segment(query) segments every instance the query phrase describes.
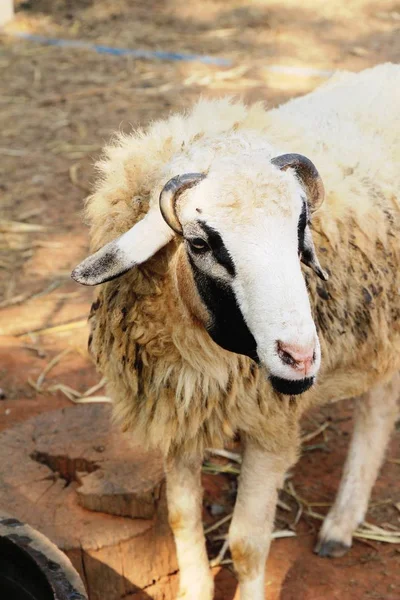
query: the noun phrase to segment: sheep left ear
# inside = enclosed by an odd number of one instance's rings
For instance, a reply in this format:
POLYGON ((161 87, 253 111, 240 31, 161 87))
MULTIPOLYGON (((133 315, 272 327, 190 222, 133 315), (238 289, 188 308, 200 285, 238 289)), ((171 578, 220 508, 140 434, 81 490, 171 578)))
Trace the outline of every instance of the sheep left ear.
POLYGON ((107 244, 95 253, 84 260, 73 270, 71 277, 79 283, 90 286, 99 284, 113 279, 125 273, 133 267, 146 261, 171 240, 174 234, 162 217, 158 208, 150 210, 148 214, 132 228, 116 239, 107 244))
POLYGON ((281 170, 293 169, 301 183, 307 195, 307 204, 304 216, 305 220, 304 235, 302 238, 299 249, 301 260, 304 264, 311 268, 322 280, 328 281, 328 274, 322 269, 317 257, 309 225, 310 219, 309 215, 319 208, 323 202, 325 193, 323 183, 317 169, 310 159, 300 154, 283 154, 270 161, 281 170))
POLYGON ((318 171, 312 161, 303 155, 294 153, 277 156, 270 161, 281 170, 293 169, 297 177, 300 181, 307 195, 308 210, 312 213, 320 207, 324 200, 325 193, 323 183, 318 171))
POLYGON ((316 253, 314 244, 309 224, 307 224, 304 231, 304 236, 301 245, 299 249, 300 253, 300 258, 303 263, 304 264, 312 269, 323 281, 327 281, 329 277, 326 271, 323 270, 320 264, 316 253))

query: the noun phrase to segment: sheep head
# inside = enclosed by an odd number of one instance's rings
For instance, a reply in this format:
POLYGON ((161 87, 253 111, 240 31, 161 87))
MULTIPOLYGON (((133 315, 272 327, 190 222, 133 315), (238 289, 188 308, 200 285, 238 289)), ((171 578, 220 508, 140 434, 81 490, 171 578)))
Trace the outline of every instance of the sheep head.
POLYGON ((317 259, 309 225, 311 213, 323 202, 323 185, 316 169, 308 158, 295 154, 282 155, 267 161, 259 149, 246 156, 216 158, 207 173, 191 173, 175 176, 166 183, 160 195, 159 207, 153 207, 144 219, 127 232, 83 261, 73 272, 72 277, 85 285, 94 285, 117 277, 136 265, 143 263, 171 240, 174 235, 182 236, 184 242, 178 250, 176 277, 179 290, 179 280, 189 272, 200 304, 203 324, 214 341, 226 350, 247 355, 266 368, 273 387, 279 392, 292 395, 302 393, 312 385, 320 365, 320 346, 300 265, 300 259, 322 278, 327 279, 317 259))

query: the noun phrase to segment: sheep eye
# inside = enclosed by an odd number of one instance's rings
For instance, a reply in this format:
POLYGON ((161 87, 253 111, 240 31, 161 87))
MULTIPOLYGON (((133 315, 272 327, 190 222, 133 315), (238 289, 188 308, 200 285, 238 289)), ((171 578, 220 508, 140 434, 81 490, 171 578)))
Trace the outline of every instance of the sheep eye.
POLYGON ((208 243, 204 240, 201 238, 195 238, 188 240, 191 250, 195 253, 200 254, 205 252, 210 249, 209 248, 208 243))

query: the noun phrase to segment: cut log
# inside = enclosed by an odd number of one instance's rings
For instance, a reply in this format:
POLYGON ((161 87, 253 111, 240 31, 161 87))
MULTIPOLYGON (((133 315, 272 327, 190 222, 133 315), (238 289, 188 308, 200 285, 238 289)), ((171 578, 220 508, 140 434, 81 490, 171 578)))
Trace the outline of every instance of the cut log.
MULTIPOLYGON (((41 532, 66 553, 81 576, 88 591, 89 600, 118 600, 138 594, 144 598, 145 589, 177 570, 173 540, 167 522, 162 463, 157 453, 145 452, 136 446, 130 435, 122 433, 111 425, 109 405, 81 405, 43 414, 0 434, 0 508, 11 513, 41 532)), ((165 599, 171 596, 157 591, 147 598, 165 599)))

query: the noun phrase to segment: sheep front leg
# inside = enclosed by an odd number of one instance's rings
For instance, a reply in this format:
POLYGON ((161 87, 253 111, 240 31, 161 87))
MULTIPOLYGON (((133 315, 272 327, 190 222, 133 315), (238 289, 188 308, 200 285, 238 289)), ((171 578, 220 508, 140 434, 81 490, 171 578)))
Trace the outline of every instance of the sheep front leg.
POLYGON ((333 506, 325 519, 319 535, 319 540, 315 550, 320 556, 338 557, 344 555, 351 546, 353 533, 357 527, 363 520, 367 511, 370 494, 380 468, 393 426, 398 414, 397 403, 400 390, 400 381, 398 375, 390 383, 377 386, 364 395, 357 399, 355 410, 355 419, 354 430, 339 490, 333 506))
POLYGON ((239 579, 241 600, 265 600, 265 584, 264 580, 265 564, 269 550, 278 496, 278 489, 283 486, 285 472, 290 466, 292 461, 266 451, 257 446, 252 441, 247 440, 243 457, 238 493, 232 521, 229 532, 229 542, 234 565, 239 579))
POLYGON ((180 577, 178 600, 211 600, 213 596, 213 579, 210 570, 206 551, 202 520, 201 460, 191 461, 180 459, 175 459, 166 463, 166 483, 169 524, 174 534, 180 577))

